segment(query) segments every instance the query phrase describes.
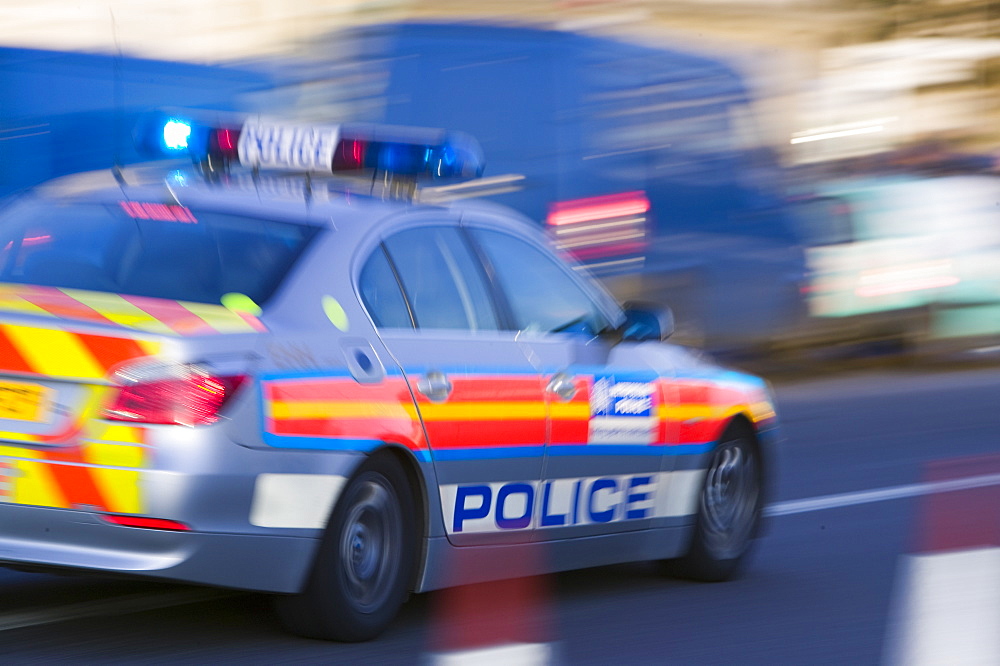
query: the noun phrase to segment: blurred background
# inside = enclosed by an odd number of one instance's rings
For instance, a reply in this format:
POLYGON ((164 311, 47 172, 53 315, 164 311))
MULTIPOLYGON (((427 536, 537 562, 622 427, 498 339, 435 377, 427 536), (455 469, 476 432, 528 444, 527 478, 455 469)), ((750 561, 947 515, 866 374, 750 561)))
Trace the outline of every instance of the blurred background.
MULTIPOLYGON (((655 299, 673 308, 678 341, 701 347, 774 380, 785 439, 776 448, 769 531, 746 578, 723 586, 697 586, 622 567, 564 574, 526 591, 504 583, 508 596, 530 607, 510 610, 497 590, 472 590, 456 621, 474 635, 474 610, 485 613, 484 625, 508 623, 543 598, 564 663, 613 663, 625 656, 638 663, 999 663, 1000 563, 997 372, 988 362, 1000 348, 1000 5, 988 0, 305 0, 267 3, 261 0, 0 1, 0 198, 57 175, 137 161, 130 132, 139 113, 154 107, 181 106, 270 114, 327 122, 358 120, 439 126, 473 133, 485 148, 487 195, 520 210, 621 299, 655 299)), ((4 656, 139 663, 284 662, 414 663, 434 637, 457 633, 422 595, 409 603, 397 628, 375 644, 332 646, 283 636, 258 603, 241 596, 195 607, 128 613, 126 632, 117 614, 61 608, 67 583, 4 571, 0 619, 4 656), (56 613, 26 629, 23 603, 56 613)), ((115 591, 105 582, 87 593, 101 603, 115 591)))
POLYGON ((0 196, 65 173, 137 161, 129 134, 137 114, 151 107, 180 106, 269 113, 321 121, 364 120, 449 127, 473 133, 484 144, 495 199, 521 210, 622 299, 648 299, 670 304, 678 320, 676 339, 737 361, 822 359, 891 354, 930 355, 992 351, 1000 341, 1000 180, 996 179, 1000 140, 1000 9, 989 2, 858 0, 547 0, 496 2, 397 0, 109 2, 49 0, 35 3, 0 2, 0 196))

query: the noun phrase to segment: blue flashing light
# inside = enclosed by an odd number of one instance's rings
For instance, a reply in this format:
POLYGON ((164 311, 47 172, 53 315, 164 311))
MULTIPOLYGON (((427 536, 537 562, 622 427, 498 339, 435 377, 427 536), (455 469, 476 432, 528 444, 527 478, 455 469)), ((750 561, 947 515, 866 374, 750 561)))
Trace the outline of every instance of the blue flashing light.
POLYGON ((481 148, 474 138, 463 133, 417 128, 382 128, 375 126, 362 128, 344 127, 343 135, 333 160, 333 171, 372 170, 429 179, 475 178, 481 176, 486 162, 481 148))
POLYGON ((202 160, 209 156, 211 143, 215 130, 211 123, 202 122, 186 113, 154 112, 140 117, 133 133, 137 149, 140 153, 156 158, 172 158, 188 156, 195 160, 202 160))
POLYGON ((170 118, 163 126, 163 141, 167 150, 176 151, 186 151, 189 146, 189 141, 192 131, 191 123, 185 120, 170 118))
POLYGON ((142 119, 136 129, 135 136, 138 148, 147 154, 158 157, 173 157, 186 154, 196 161, 238 162, 251 168, 321 173, 370 171, 420 179, 441 179, 474 178, 482 175, 485 162, 481 148, 474 138, 463 133, 436 129, 371 125, 333 125, 311 126, 253 119, 242 123, 231 117, 221 119, 217 116, 204 123, 185 114, 159 112, 142 119))

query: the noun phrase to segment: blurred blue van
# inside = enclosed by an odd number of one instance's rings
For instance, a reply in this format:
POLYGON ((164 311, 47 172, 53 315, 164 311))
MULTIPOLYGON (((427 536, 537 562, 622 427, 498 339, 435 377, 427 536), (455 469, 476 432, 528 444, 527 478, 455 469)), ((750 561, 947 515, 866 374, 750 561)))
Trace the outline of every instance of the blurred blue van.
POLYGON ((402 23, 355 28, 330 35, 310 51, 310 62, 287 63, 285 81, 299 84, 301 113, 403 124, 447 127, 472 133, 482 143, 487 160, 486 185, 494 185, 494 198, 548 227, 558 243, 578 258, 620 298, 657 300, 673 307, 678 323, 676 339, 718 350, 802 343, 810 323, 804 302, 805 258, 790 222, 782 171, 774 154, 760 144, 755 132, 751 94, 743 77, 721 59, 564 31, 483 24, 402 23), (524 176, 520 181, 502 177, 510 173, 524 176))

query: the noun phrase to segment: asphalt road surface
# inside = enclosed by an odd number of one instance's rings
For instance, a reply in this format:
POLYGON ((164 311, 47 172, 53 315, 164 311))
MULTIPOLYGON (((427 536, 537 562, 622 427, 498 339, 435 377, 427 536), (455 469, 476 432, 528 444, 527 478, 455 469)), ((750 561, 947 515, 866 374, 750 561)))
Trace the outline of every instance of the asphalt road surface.
POLYGON ((992 638, 1000 602, 985 583, 1000 579, 1000 555, 983 567, 968 562, 992 558, 1000 531, 1000 369, 982 367, 955 371, 895 369, 783 382, 776 389, 785 438, 776 455, 767 529, 743 578, 726 584, 698 584, 664 578, 649 564, 599 568, 500 586, 488 586, 413 597, 391 629, 378 641, 357 645, 325 643, 286 636, 273 618, 266 598, 208 589, 91 577, 62 577, 0 570, 0 656, 6 664, 62 660, 80 663, 428 663, 460 638, 491 624, 530 624, 531 636, 547 641, 554 663, 759 664, 846 664, 913 663, 938 653, 953 656, 942 663, 1000 663, 1000 644, 992 638), (946 626, 955 602, 961 594, 961 626, 946 626), (937 566, 958 555, 965 564, 937 566), (966 653, 954 653, 958 639, 966 653))

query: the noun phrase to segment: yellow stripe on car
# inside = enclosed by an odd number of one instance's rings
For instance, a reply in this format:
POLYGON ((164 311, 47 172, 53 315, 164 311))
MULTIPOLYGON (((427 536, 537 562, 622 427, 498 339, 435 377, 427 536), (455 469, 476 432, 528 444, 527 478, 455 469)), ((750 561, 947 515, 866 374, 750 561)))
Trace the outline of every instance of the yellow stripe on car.
POLYGON ((344 418, 362 419, 371 418, 411 418, 416 416, 403 405, 398 403, 386 402, 333 401, 275 401, 270 404, 270 414, 273 419, 311 419, 344 418))
POLYGON ((440 404, 430 403, 421 403, 419 407, 422 415, 426 420, 439 421, 511 420, 532 419, 543 419, 547 416, 544 402, 525 401, 523 402, 461 402, 440 404))

